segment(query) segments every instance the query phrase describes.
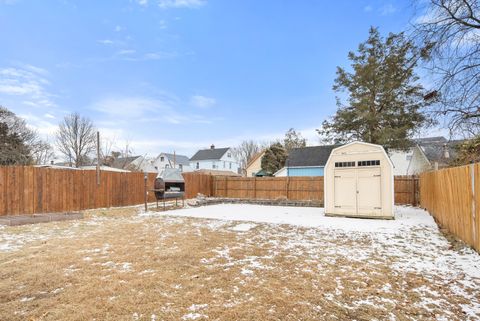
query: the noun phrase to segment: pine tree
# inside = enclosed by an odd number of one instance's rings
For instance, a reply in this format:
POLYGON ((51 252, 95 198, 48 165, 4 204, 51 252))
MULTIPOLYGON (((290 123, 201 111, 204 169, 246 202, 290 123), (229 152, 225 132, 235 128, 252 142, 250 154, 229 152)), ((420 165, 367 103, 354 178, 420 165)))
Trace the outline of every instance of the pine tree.
POLYGON ((31 163, 32 159, 30 155, 30 150, 23 140, 21 136, 16 132, 12 132, 7 124, 3 122, 0 122, 0 165, 26 165, 31 163))
POLYGON ((428 123, 428 119, 422 112, 427 103, 423 100, 424 92, 423 88, 418 82, 419 78, 414 72, 421 55, 420 51, 402 34, 390 34, 384 40, 380 35, 378 29, 372 27, 369 32, 369 37, 367 41, 359 45, 357 53, 351 52, 347 55, 351 62, 352 72, 347 71, 341 67, 337 67, 337 76, 333 88, 335 92, 342 97, 336 96, 338 109, 335 115, 329 120, 324 121, 321 129, 317 130, 320 135, 335 143, 343 143, 358 140, 382 145, 387 148, 406 149, 410 144, 410 139, 416 131, 428 123), (346 100, 345 104, 342 99, 346 100))
POLYGON ((270 147, 266 149, 265 154, 262 158, 261 163, 262 168, 268 175, 272 175, 284 166, 287 158, 287 152, 285 148, 279 143, 273 143, 270 147))

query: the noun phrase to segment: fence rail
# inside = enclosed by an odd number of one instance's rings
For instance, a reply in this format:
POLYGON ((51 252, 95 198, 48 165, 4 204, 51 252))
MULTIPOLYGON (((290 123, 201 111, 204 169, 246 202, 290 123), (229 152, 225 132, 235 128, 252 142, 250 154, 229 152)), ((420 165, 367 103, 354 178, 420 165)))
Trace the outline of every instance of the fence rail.
POLYGON ((427 209, 432 216, 436 219, 440 226, 444 227, 480 252, 480 164, 472 164, 465 166, 457 167, 424 173, 420 174, 420 203, 423 208, 427 209))

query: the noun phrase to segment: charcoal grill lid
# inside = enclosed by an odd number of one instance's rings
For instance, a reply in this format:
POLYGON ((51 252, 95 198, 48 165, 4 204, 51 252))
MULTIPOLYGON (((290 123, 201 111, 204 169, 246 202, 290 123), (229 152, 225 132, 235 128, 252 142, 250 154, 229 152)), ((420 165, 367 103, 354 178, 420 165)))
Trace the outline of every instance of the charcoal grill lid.
POLYGON ((165 168, 158 174, 157 178, 161 178, 165 182, 174 182, 183 183, 184 181, 183 177, 179 169, 169 168, 165 168))

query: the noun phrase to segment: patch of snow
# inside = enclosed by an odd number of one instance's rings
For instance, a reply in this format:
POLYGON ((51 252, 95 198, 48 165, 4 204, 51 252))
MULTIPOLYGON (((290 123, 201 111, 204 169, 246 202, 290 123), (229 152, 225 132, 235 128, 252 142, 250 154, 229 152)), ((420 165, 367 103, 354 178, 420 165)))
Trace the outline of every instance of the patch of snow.
POLYGON ((231 230, 241 232, 246 232, 255 227, 256 227, 256 224, 248 223, 241 223, 243 224, 239 224, 231 228, 231 230))
POLYGON ((208 316, 200 314, 201 313, 189 313, 183 316, 182 315, 182 320, 195 320, 203 317, 204 318, 208 318, 208 316))
POLYGON ((34 300, 34 297, 24 297, 20 299, 20 302, 28 302, 34 300))

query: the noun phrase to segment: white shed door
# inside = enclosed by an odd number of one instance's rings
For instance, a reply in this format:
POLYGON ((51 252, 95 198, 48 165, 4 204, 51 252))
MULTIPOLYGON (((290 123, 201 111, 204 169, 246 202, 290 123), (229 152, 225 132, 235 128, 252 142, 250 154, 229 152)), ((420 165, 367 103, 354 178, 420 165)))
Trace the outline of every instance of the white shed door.
POLYGON ((381 214, 381 192, 382 194, 381 185, 381 168, 363 168, 357 170, 357 208, 358 206, 357 213, 358 215, 367 214, 381 214))
POLYGON ((356 186, 356 169, 342 169, 340 170, 335 170, 334 187, 334 200, 335 212, 342 214, 350 215, 354 215, 357 213, 356 186))
POLYGON ((364 167, 362 168, 335 169, 334 184, 334 200, 335 212, 339 214, 352 215, 381 215, 381 199, 382 195, 381 184, 381 169, 377 167, 364 167))

